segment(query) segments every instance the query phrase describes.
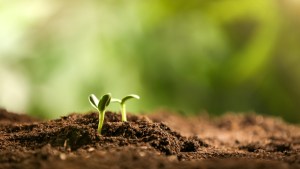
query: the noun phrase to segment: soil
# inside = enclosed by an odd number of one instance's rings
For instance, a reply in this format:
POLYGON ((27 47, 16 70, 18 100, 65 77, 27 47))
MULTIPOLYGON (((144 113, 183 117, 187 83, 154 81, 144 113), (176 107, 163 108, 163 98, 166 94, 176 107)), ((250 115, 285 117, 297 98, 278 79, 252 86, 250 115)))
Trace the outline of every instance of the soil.
POLYGON ((83 114, 72 114, 54 120, 44 121, 32 118, 25 115, 19 115, 0 108, 0 168, 28 168, 53 169, 68 168, 72 169, 83 168, 95 169, 100 168, 104 169, 109 168, 122 169, 137 168, 150 169, 159 168, 163 169, 168 168, 175 169, 179 168, 210 169, 221 168, 225 169, 238 168, 252 169, 256 168, 277 169, 300 168, 300 126, 288 124, 277 118, 251 114, 227 114, 221 117, 214 118, 207 115, 202 115, 191 117, 184 117, 167 112, 161 112, 146 116, 138 115, 128 115, 128 122, 122 122, 119 113, 106 112, 105 122, 101 135, 97 134, 98 113, 94 112, 83 114))

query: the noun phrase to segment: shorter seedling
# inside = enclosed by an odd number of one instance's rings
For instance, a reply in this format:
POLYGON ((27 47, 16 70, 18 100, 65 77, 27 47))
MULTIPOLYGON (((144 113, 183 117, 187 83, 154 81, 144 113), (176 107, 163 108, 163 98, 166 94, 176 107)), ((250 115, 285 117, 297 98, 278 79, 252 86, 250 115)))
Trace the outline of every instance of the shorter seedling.
POLYGON ((101 132, 104 121, 105 114, 107 106, 110 104, 111 98, 111 94, 109 93, 104 95, 103 95, 100 100, 99 102, 98 98, 93 94, 92 93, 89 97, 89 100, 91 104, 94 108, 98 110, 99 114, 99 119, 98 128, 97 130, 100 135, 101 133, 101 132))
POLYGON ((135 99, 139 99, 141 98, 137 95, 133 94, 129 95, 128 95, 123 98, 121 99, 123 100, 112 98, 112 100, 110 101, 115 102, 119 102, 121 106, 121 111, 122 119, 123 123, 125 121, 127 121, 126 111, 126 107, 125 102, 130 99, 135 98, 135 99))

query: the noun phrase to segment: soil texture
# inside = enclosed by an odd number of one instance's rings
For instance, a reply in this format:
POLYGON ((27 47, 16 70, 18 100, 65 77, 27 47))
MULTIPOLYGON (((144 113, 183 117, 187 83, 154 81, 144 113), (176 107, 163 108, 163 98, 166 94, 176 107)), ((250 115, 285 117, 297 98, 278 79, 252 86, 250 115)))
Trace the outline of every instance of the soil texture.
POLYGON ((0 168, 17 168, 58 169, 74 169, 85 168, 94 169, 98 168, 127 169, 134 168, 153 169, 157 168, 162 169, 169 168, 215 169, 219 168, 228 169, 242 168, 249 169, 260 168, 271 169, 279 169, 300 168, 300 126, 288 124, 277 118, 251 114, 227 114, 221 117, 213 118, 206 115, 202 115, 191 117, 185 117, 166 112, 161 112, 146 116, 138 115, 128 115, 128 122, 121 122, 121 117, 119 113, 106 112, 102 135, 97 134, 98 112, 92 112, 81 114, 75 113, 53 120, 43 121, 24 115, 19 115, 0 108, 0 168))

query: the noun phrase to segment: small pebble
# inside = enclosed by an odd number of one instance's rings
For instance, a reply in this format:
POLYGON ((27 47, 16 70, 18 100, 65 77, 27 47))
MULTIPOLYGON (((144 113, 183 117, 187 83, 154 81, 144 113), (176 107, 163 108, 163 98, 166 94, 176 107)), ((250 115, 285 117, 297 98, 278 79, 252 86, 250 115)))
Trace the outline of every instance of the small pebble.
POLYGON ((139 154, 142 158, 143 157, 147 154, 144 152, 139 152, 139 154))
POLYGON ((142 146, 139 148, 144 149, 148 149, 148 147, 146 146, 142 146))
POLYGON ((61 160, 66 160, 66 154, 62 153, 59 155, 59 156, 61 160))
POLYGON ((176 155, 172 155, 167 158, 171 161, 177 161, 177 156, 176 155))
POLYGON ((88 152, 91 152, 95 150, 95 148, 91 147, 88 149, 88 152))

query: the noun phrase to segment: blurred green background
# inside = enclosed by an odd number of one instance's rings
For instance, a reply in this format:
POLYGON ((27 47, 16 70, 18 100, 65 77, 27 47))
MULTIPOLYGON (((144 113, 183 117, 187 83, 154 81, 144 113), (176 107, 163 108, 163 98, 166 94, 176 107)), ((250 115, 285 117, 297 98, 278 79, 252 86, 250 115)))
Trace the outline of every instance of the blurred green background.
MULTIPOLYGON (((89 94, 94 93, 99 96, 110 91, 116 98, 132 93, 141 95, 141 100, 128 103, 128 110, 132 112, 152 112, 162 107, 185 114, 194 114, 206 111, 213 114, 220 114, 228 111, 241 112, 254 111, 258 113, 280 116, 291 122, 300 122, 300 0, 199 0, 181 1, 177 0, 123 1, 94 0, 88 1, 48 0, 33 0, 29 1, 0 1, 0 106, 12 111, 25 112, 39 117, 52 118, 74 112, 84 112, 92 110, 87 98, 89 94)), ((110 108, 117 111, 117 105, 110 108)))

